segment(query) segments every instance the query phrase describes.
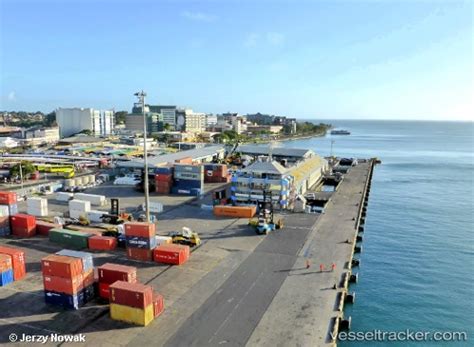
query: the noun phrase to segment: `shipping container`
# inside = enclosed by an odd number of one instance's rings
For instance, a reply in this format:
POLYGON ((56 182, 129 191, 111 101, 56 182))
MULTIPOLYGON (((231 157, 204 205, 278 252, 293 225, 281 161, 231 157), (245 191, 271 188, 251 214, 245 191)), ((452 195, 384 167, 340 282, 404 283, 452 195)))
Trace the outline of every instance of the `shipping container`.
POLYGON ((12 247, 0 246, 0 254, 5 254, 10 256, 12 260, 13 272, 14 280, 17 281, 23 278, 26 274, 26 265, 25 252, 21 250, 12 247))
POLYGON ((154 314, 153 305, 148 305, 145 309, 141 309, 127 306, 116 304, 110 303, 110 314, 112 319, 125 322, 130 323, 137 325, 146 326, 154 319, 154 314))
POLYGON ((109 286, 109 299, 110 303, 113 303, 133 307, 139 308, 143 309, 152 304, 153 304, 153 290, 151 286, 138 283, 130 283, 121 281, 117 281, 109 286))
POLYGON ((116 248, 117 244, 117 240, 115 237, 99 236, 92 236, 88 238, 88 248, 92 250, 112 250, 116 248))
POLYGON ((137 271, 136 267, 126 266, 117 264, 107 263, 97 268, 98 272, 99 282, 102 283, 112 284, 116 281, 124 281, 132 283, 136 283, 137 279, 137 271))
POLYGON ((53 228, 55 229, 50 229, 49 234, 49 240, 56 243, 60 244, 69 248, 78 249, 83 249, 88 247, 88 238, 93 234, 70 230, 63 229, 59 229, 53 228))
POLYGON ((36 219, 34 216, 25 214, 16 214, 10 217, 10 226, 12 235, 20 237, 33 237, 36 233, 36 219))
POLYGON ((138 260, 143 261, 152 261, 153 259, 153 251, 152 249, 138 248, 127 248, 127 257, 130 259, 138 260))
POLYGON ((75 193, 75 199, 81 200, 84 201, 89 201, 91 205, 98 206, 102 206, 106 204, 106 197, 103 195, 98 195, 81 193, 77 193, 76 195, 75 193))
POLYGON ((181 265, 187 261, 186 251, 179 247, 175 247, 178 245, 171 244, 169 245, 161 245, 157 247, 153 250, 153 258, 155 262, 170 264, 177 265, 181 265))
POLYGON ((158 235, 154 238, 156 238, 157 246, 159 245, 166 244, 171 244, 172 242, 172 237, 166 236, 158 236, 158 235))
POLYGON ((185 256, 188 260, 190 256, 190 246, 186 245, 176 244, 172 244, 173 248, 180 249, 184 250, 185 256))
POLYGON ((3 272, 8 270, 12 270, 13 268, 11 256, 10 256, 6 254, 0 254, 0 272, 3 272))
POLYGON ((253 205, 249 206, 230 206, 216 205, 218 206, 214 206, 214 215, 219 216, 226 216, 240 218, 252 218, 256 213, 256 206, 253 205))
POLYGON ((16 204, 10 204, 12 205, 8 205, 9 213, 10 217, 11 216, 18 214, 19 210, 18 209, 18 205, 16 204))
POLYGON ((78 310, 82 306, 83 306, 85 302, 84 293, 83 291, 75 295, 71 295, 63 293, 59 293, 45 290, 44 293, 45 297, 45 301, 47 304, 51 304, 56 306, 60 306, 67 309, 71 309, 78 310))
POLYGON ((153 236, 149 238, 133 236, 126 236, 126 247, 129 248, 141 248, 150 250, 156 247, 157 244, 155 236, 153 236))
POLYGON ((84 273, 85 272, 89 272, 88 271, 93 269, 93 256, 91 253, 76 251, 65 249, 55 253, 59 255, 77 258, 81 259, 84 273))
POLYGON ((13 282, 14 281, 14 277, 13 270, 11 269, 7 270, 6 270, 0 273, 0 287, 5 286, 8 284, 13 282))
POLYGON ((13 192, 10 192, 0 191, 0 204, 3 205, 12 205, 17 203, 17 193, 13 192))
POLYGON ((163 166, 157 167, 154 169, 154 173, 156 174, 171 175, 173 174, 174 168, 174 167, 170 165, 168 166, 163 166))
POLYGON ((10 213, 9 215, 9 207, 5 205, 0 205, 0 217, 9 217, 10 213))
POLYGON ((85 213, 91 210, 91 205, 90 201, 76 200, 70 200, 69 203, 69 207, 70 211, 73 210, 85 213))
POLYGON ((43 275, 47 275, 68 278, 82 274, 83 270, 82 260, 79 258, 57 255, 53 254, 42 259, 42 271, 43 275))
POLYGON ((91 286, 93 286, 95 282, 94 273, 94 269, 90 269, 92 270, 87 271, 82 274, 83 278, 83 287, 85 288, 91 286))
POLYGON ((100 298, 107 300, 109 300, 109 288, 110 284, 106 283, 99 282, 98 285, 99 292, 98 294, 100 298))
POLYGON ((153 304, 154 314, 154 318, 158 317, 164 310, 164 300, 163 296, 155 292, 154 294, 153 292, 153 304))
POLYGON ((61 228, 61 225, 47 222, 39 220, 37 220, 36 223, 36 233, 40 235, 47 236, 49 236, 49 230, 53 229, 54 228, 61 228))
MULTIPOLYGON (((192 157, 183 157, 185 158, 177 159, 176 158, 175 163, 184 164, 192 164, 193 162, 193 161, 192 157)), ((175 168, 176 170, 176 166, 175 164, 175 168)))
POLYGON ((0 236, 7 236, 11 234, 10 221, 10 217, 6 216, 4 217, 0 217, 0 236))
POLYGON ((56 276, 44 275, 43 276, 44 289, 47 291, 51 291, 59 293, 63 293, 71 295, 74 295, 80 292, 83 288, 83 277, 81 273, 79 275, 67 277, 68 278, 56 276))
POLYGON ((156 234, 156 227, 154 223, 138 222, 128 222, 124 224, 125 228, 125 235, 128 236, 134 236, 148 238, 154 237, 156 234))

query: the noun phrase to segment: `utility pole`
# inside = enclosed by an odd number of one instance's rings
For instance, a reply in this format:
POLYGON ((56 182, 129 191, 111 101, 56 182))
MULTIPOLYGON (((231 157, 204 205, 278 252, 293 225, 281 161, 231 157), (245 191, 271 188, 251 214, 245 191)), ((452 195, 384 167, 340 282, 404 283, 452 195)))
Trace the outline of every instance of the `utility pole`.
POLYGON ((137 96, 142 106, 143 120, 143 137, 144 143, 143 147, 144 157, 144 181, 145 203, 145 210, 146 222, 150 223, 150 211, 149 207, 150 203, 149 198, 148 166, 147 149, 147 121, 145 109, 145 100, 146 94, 143 90, 140 92, 138 92, 133 95, 137 96))
POLYGON ((20 180, 22 193, 23 195, 23 187, 24 189, 23 182, 23 177, 22 164, 20 159, 19 166, 20 180))
POLYGON ((333 155, 333 146, 335 142, 334 140, 331 140, 331 144, 330 157, 334 156, 333 155))

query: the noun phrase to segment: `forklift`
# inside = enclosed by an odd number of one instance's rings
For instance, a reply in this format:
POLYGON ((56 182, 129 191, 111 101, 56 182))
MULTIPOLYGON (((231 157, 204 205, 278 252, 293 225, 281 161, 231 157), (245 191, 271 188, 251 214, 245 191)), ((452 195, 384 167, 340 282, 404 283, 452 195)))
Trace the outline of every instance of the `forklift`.
MULTIPOLYGON (((260 235, 264 234, 266 235, 270 232, 283 227, 283 220, 279 219, 275 224, 274 219, 274 214, 272 196, 272 192, 264 190, 263 193, 263 201, 258 202, 259 212, 258 218, 255 227, 256 233, 260 235)), ((248 223, 251 224, 251 222, 248 223)))

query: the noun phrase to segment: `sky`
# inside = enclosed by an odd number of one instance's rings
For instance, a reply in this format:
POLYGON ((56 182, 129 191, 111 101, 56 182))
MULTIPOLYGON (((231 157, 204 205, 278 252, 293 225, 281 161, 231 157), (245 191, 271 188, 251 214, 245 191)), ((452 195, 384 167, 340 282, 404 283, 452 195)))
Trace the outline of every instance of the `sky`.
POLYGON ((243 114, 257 112, 313 119, 359 119, 474 120, 473 55, 473 1, 391 1, 329 1, 292 1, 274 0, 212 1, 86 0, 80 1, 0 0, 0 110, 51 111, 58 107, 89 107, 130 111, 136 99, 133 94, 142 89, 146 91, 148 104, 172 104, 202 112, 218 113, 230 111, 243 114))

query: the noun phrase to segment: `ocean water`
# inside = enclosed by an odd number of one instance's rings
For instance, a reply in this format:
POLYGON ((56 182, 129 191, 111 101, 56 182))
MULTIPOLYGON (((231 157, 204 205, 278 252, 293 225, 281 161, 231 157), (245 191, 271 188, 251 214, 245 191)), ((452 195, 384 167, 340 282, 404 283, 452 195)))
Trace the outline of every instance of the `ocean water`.
MULTIPOLYGON (((351 286, 351 290, 357 292, 355 305, 346 305, 345 314, 352 316, 352 332, 369 332, 377 329, 385 332, 410 330, 415 331, 467 332, 469 341, 463 342, 409 342, 402 345, 431 346, 474 346, 474 232, 473 183, 474 171, 473 138, 474 132, 473 123, 447 122, 357 121, 330 121, 333 125, 350 130, 351 136, 330 136, 285 142, 286 147, 309 148, 323 155, 330 154, 333 139, 333 155, 348 157, 379 157, 383 163, 375 168, 366 222, 360 268, 354 268, 359 274, 359 282, 351 286)), ((340 342, 340 346, 398 346, 402 342, 340 342)))

